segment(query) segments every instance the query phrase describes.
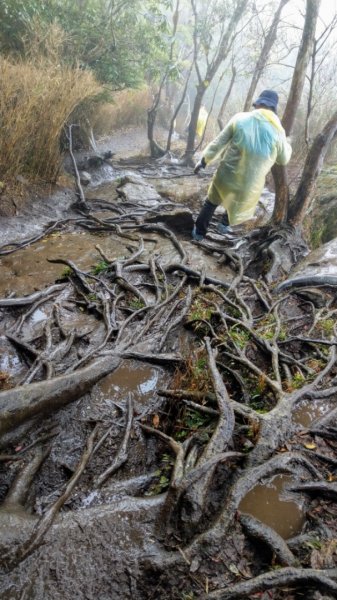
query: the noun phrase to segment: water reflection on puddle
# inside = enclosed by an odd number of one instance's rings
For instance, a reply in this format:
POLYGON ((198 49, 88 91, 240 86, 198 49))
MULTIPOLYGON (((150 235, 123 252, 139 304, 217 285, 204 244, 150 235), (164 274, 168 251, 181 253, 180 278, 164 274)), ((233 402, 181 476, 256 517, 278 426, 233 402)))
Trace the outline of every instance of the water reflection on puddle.
POLYGON ((25 367, 19 355, 15 349, 5 336, 0 336, 0 372, 6 373, 11 377, 15 377, 20 375, 24 371, 25 367))
POLYGON ((35 310, 31 316, 31 322, 34 324, 36 324, 42 321, 47 320, 48 316, 48 314, 44 311, 39 308, 35 310))
POLYGON ((0 342, 0 370, 5 371, 9 373, 15 373, 20 366, 21 362, 18 356, 13 349, 10 348, 8 342, 6 345, 6 339, 1 335, 0 342))
POLYGON ((99 395, 104 398, 112 399, 117 402, 124 401, 127 397, 130 392, 134 400, 143 405, 149 404, 157 389, 163 386, 167 380, 167 375, 160 369, 151 365, 135 363, 136 362, 125 362, 117 369, 112 373, 103 379, 97 386, 97 390, 99 395))
POLYGON ((285 539, 287 539, 299 533, 304 522, 305 518, 300 506, 296 502, 283 498, 282 494, 284 487, 295 483, 291 476, 285 475, 280 475, 275 477, 270 484, 258 484, 244 497, 239 506, 239 511, 247 513, 258 519, 262 522, 271 527, 285 539))
POLYGON ((308 427, 318 418, 322 417, 330 411, 335 404, 329 402, 325 399, 318 399, 316 400, 307 400, 302 402, 297 406, 293 412, 292 418, 294 423, 302 425, 304 427, 308 427))

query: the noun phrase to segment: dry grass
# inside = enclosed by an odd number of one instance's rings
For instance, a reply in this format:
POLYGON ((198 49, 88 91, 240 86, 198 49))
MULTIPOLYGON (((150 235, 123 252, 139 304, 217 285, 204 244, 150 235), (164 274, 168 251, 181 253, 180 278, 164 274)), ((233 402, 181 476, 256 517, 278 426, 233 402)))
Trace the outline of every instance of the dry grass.
POLYGON ((0 57, 0 73, 1 77, 0 98, 0 121, 1 125, 0 148, 0 180, 8 179, 21 173, 51 181, 56 180, 61 164, 60 139, 63 127, 75 109, 83 102, 97 95, 102 90, 91 73, 80 69, 61 66, 57 60, 57 54, 51 57, 44 54, 40 58, 36 57, 28 61, 12 61, 0 57))
POLYGON ((110 134, 117 129, 132 126, 146 125, 147 110, 151 103, 149 91, 146 87, 139 90, 133 90, 129 89, 114 93, 113 98, 113 103, 106 103, 97 108, 96 113, 92 116, 91 121, 94 133, 97 137, 110 134))

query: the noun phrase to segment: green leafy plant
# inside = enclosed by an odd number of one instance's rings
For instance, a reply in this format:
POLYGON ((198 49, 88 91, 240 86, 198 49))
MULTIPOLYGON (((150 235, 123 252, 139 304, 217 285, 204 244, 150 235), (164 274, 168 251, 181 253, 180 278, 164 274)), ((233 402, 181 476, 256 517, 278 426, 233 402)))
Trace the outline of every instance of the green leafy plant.
POLYGON ((305 542, 305 546, 312 549, 321 550, 322 546, 322 542, 316 538, 312 538, 314 539, 308 540, 309 541, 305 542))
POLYGON ((138 310, 145 307, 143 306, 145 306, 143 301, 139 298, 138 298, 134 297, 136 298, 132 298, 129 303, 130 308, 135 309, 133 310, 138 310))
POLYGON ((87 298, 92 302, 98 301, 97 300, 97 295, 95 293, 92 293, 88 294, 87 298))
POLYGON ((229 331, 229 335, 232 339, 241 349, 245 347, 249 341, 250 340, 250 336, 248 332, 244 329, 238 326, 239 325, 234 325, 229 331))
POLYGON ((327 335, 332 335, 334 332, 334 328, 335 322, 333 319, 327 318, 329 319, 324 319, 318 322, 318 328, 322 331, 327 335))
POLYGON ((71 277, 69 276, 73 274, 73 271, 71 267, 64 267, 63 271, 62 271, 61 276, 62 278, 71 277))
POLYGON ((168 454, 163 454, 161 458, 161 465, 159 469, 154 473, 158 478, 150 487, 146 494, 153 496, 158 495, 166 491, 169 486, 171 473, 173 468, 174 460, 172 456, 168 454))
POLYGON ((209 438, 209 434, 208 430, 210 423, 210 417, 203 413, 193 409, 186 407, 180 419, 176 423, 176 430, 174 436, 177 439, 185 439, 192 433, 199 432, 203 438, 203 441, 207 442, 209 438))
POLYGON ((292 387, 296 389, 298 389, 302 387, 305 384, 306 380, 306 379, 302 373, 298 372, 296 372, 293 377, 292 382, 292 387))
POLYGON ((109 264, 105 261, 103 260, 94 265, 93 270, 94 275, 97 275, 106 270, 109 266, 109 264))
POLYGON ((207 301, 212 299, 212 295, 202 296, 197 292, 192 303, 189 313, 189 318, 191 321, 196 320, 204 320, 209 321, 214 313, 216 309, 207 301))
POLYGON ((281 341, 285 341, 287 338, 287 331, 285 327, 281 327, 279 332, 278 339, 281 341))
POLYGON ((64 268, 61 274, 61 278, 68 278, 72 273, 73 272, 71 268, 67 266, 67 267, 64 268))

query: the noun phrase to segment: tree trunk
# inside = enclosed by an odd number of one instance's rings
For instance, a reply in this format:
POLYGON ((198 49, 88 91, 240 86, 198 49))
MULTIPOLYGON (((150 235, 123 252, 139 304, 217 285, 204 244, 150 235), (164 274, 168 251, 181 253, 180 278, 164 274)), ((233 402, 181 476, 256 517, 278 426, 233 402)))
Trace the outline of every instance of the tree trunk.
POLYGON ((231 94, 235 81, 237 73, 234 63, 232 66, 232 75, 231 80, 223 101, 219 112, 217 121, 220 129, 221 130, 224 128, 223 117, 225 109, 227 105, 228 100, 231 94))
POLYGON ((282 124, 285 130, 287 135, 290 135, 293 127, 297 112, 301 99, 304 86, 307 68, 309 63, 313 47, 315 36, 316 26, 320 4, 320 0, 307 0, 305 22, 301 43, 298 54, 295 67, 288 99, 282 120, 282 124))
MULTIPOLYGON (((282 124, 288 137, 292 130, 304 87, 306 72, 310 59, 315 36, 316 25, 317 21, 320 4, 320 0, 307 0, 305 22, 300 46, 297 58, 287 103, 282 120, 282 124)), ((286 222, 288 216, 289 194, 287 179, 286 168, 283 166, 275 165, 272 171, 274 176, 276 197, 274 210, 272 218, 272 222, 277 225, 286 222)))
POLYGON ((206 88, 205 84, 202 82, 197 88, 197 93, 195 98, 191 115, 191 118, 188 130, 188 136, 186 148, 185 153, 185 157, 188 164, 191 163, 195 145, 195 139, 198 120, 200 109, 202 104, 203 98, 206 88))
POLYGON ((274 181, 275 187, 275 193, 276 193, 274 209, 272 217, 272 222, 275 224, 281 224, 286 222, 288 214, 289 198, 289 189, 287 171, 286 167, 278 165, 274 165, 272 168, 272 173, 274 181))
POLYGON ((169 60, 169 64, 164 74, 152 106, 148 111, 147 126, 147 132, 150 148, 151 158, 157 158, 165 155, 165 151, 154 139, 154 131, 158 107, 164 85, 167 83, 171 66, 173 62, 174 54, 174 50, 176 35, 179 19, 180 0, 176 0, 176 4, 172 19, 173 24, 172 31, 172 42, 170 47, 169 60))
POLYGON ((305 125, 305 141, 308 147, 310 142, 310 119, 313 108, 313 95, 315 79, 316 67, 317 43, 315 39, 314 43, 311 61, 311 75, 309 76, 309 80, 310 84, 307 105, 307 111, 305 125))
POLYGON ((243 110, 245 111, 249 111, 252 105, 253 99, 258 82, 265 68, 272 48, 276 39, 278 26, 280 21, 281 14, 284 7, 290 0, 281 0, 269 30, 267 34, 259 57, 254 70, 250 86, 248 91, 243 110))
POLYGON ((177 105, 173 113, 170 123, 169 131, 168 135, 166 148, 166 152, 169 152, 171 148, 171 142, 175 124, 176 119, 185 100, 187 92, 189 82, 193 66, 194 65, 192 65, 187 75, 186 76, 185 84, 180 100, 177 105))
POLYGON ((221 64, 227 57, 233 42, 234 37, 237 26, 248 4, 248 0, 239 0, 236 4, 235 9, 231 17, 226 30, 219 42, 216 54, 208 66, 204 79, 201 77, 199 69, 197 65, 197 55, 195 50, 194 64, 196 65, 199 82, 197 86, 197 93, 195 98, 190 122, 188 132, 188 136, 185 154, 185 160, 190 163, 193 155, 198 118, 204 95, 207 88, 211 83, 221 64))
POLYGON ((151 158, 159 158, 165 154, 165 150, 159 146, 159 145, 154 139, 154 130, 157 112, 157 108, 152 107, 152 108, 148 110, 147 123, 147 134, 150 146, 150 152, 151 158))
POLYGON ((321 170, 326 153, 332 140, 337 132, 337 110, 320 133, 316 137, 311 147, 306 160, 302 174, 301 180, 295 196, 294 200, 289 209, 289 221, 294 225, 298 225, 302 222, 307 210, 314 191, 317 178, 321 170))

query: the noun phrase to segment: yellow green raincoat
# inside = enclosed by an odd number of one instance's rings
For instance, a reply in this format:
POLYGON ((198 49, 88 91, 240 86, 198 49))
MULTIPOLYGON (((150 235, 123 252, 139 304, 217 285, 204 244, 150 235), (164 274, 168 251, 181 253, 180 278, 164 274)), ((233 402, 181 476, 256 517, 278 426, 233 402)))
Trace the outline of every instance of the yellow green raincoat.
POLYGON ((221 205, 227 210, 230 224, 235 225, 243 222, 253 217, 258 202, 265 183, 265 178, 274 163, 285 165, 289 162, 292 151, 291 147, 286 138, 285 132, 277 115, 272 111, 263 108, 247 112, 238 113, 234 116, 220 134, 204 150, 203 157, 207 165, 220 156, 220 164, 213 178, 208 191, 208 198, 214 205, 221 205))

